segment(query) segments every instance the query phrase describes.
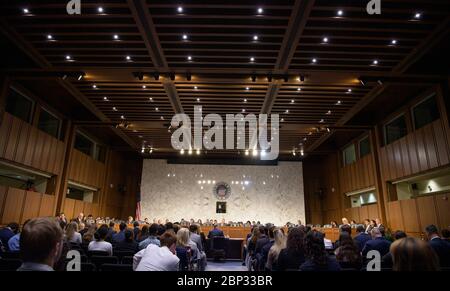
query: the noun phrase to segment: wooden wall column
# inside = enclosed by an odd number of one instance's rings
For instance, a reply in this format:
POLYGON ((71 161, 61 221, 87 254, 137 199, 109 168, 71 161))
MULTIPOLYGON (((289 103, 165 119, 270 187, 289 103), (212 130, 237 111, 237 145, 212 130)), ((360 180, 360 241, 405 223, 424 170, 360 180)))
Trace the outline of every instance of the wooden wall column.
POLYGON ((58 176, 56 189, 59 190, 56 192, 55 215, 61 212, 64 206, 64 199, 66 195, 68 184, 69 167, 71 159, 73 152, 75 137, 76 127, 71 121, 67 121, 66 132, 64 139, 65 145, 65 150, 63 163, 62 170, 59 176, 58 176))
POLYGON ((387 191, 386 186, 382 178, 381 172, 381 168, 379 154, 379 148, 380 144, 378 132, 378 128, 376 125, 370 132, 370 138, 372 151, 373 163, 375 170, 375 185, 377 193, 377 202, 378 212, 380 216, 382 223, 386 225, 387 222, 386 217, 386 203, 388 202, 387 197, 387 191))
POLYGON ((10 82, 8 77, 4 76, 0 76, 0 125, 2 124, 3 118, 6 108, 6 101, 9 85, 10 82))

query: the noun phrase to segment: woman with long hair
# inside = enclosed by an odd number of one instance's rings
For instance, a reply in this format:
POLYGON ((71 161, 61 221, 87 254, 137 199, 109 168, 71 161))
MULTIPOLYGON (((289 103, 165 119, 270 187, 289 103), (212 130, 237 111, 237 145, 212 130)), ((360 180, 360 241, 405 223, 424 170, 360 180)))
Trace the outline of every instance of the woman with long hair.
POLYGON ((144 225, 139 231, 136 239, 138 243, 148 238, 149 236, 149 227, 148 225, 144 225))
POLYGON ((71 222, 66 226, 65 234, 65 238, 68 243, 72 243, 81 245, 82 241, 82 239, 81 235, 78 231, 78 225, 75 221, 71 222))
POLYGON ((297 227, 295 228, 291 228, 288 233, 286 245, 286 248, 281 251, 278 257, 278 261, 277 263, 279 271, 292 270, 299 270, 300 265, 304 263, 305 259, 304 249, 303 242, 305 234, 302 228, 297 227))
POLYGON ((360 270, 362 266, 362 258, 358 247, 355 243, 350 235, 345 232, 340 233, 339 241, 340 243, 338 247, 335 252, 336 258, 338 262, 342 268, 350 268, 360 270))
POLYGON ((185 228, 180 228, 176 234, 177 239, 176 248, 177 255, 180 260, 180 266, 181 270, 187 270, 189 266, 191 258, 196 258, 197 256, 198 249, 195 243, 190 240, 190 234, 189 229, 185 228))
POLYGON ((278 268, 277 263, 279 255, 282 249, 286 248, 286 241, 284 233, 282 229, 278 228, 274 230, 274 241, 275 239, 274 245, 270 248, 266 264, 266 269, 271 270, 277 270, 278 268))
POLYGON ((305 271, 338 271, 341 269, 339 265, 336 260, 329 257, 325 249, 324 240, 324 236, 321 232, 314 230, 308 232, 304 240, 305 252, 307 260, 300 266, 300 270, 305 271))

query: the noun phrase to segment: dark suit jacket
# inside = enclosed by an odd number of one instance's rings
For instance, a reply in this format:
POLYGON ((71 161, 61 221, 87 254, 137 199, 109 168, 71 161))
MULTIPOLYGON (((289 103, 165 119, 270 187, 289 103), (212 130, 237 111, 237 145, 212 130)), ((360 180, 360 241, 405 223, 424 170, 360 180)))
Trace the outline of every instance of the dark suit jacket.
POLYGON ((354 241, 357 245, 359 247, 359 251, 361 251, 363 250, 365 245, 367 241, 371 240, 371 236, 369 234, 362 232, 364 233, 359 233, 355 238, 354 236, 354 241))
POLYGON ((261 253, 264 245, 269 242, 269 238, 265 235, 263 235, 257 240, 255 249, 255 253, 261 253))
POLYGON ((298 270, 301 264, 302 265, 305 261, 305 259, 303 250, 297 251, 291 250, 286 248, 286 249, 281 250, 281 251, 278 258, 278 270, 280 271, 284 271, 290 269, 294 269, 298 270))
POLYGON ((135 241, 129 242, 123 241, 123 242, 116 244, 114 248, 115 251, 128 252, 132 252, 137 253, 139 250, 138 243, 135 241))
POLYGON ((303 271, 339 271, 342 269, 341 268, 337 261, 333 258, 328 257, 330 258, 327 259, 327 264, 323 266, 316 265, 314 262, 308 259, 300 266, 300 270, 303 271))
POLYGON ((390 248, 391 242, 387 240, 383 237, 379 237, 374 239, 373 239, 366 242, 365 246, 362 251, 363 258, 365 258, 367 254, 370 250, 376 250, 380 252, 381 257, 388 253, 390 248))
POLYGON ((430 239, 429 244, 436 253, 439 259, 440 265, 442 267, 450 267, 450 243, 440 238, 435 238, 431 240, 430 239))
POLYGON ((217 228, 218 229, 212 229, 208 234, 208 238, 218 237, 222 236, 223 238, 224 234, 223 231, 217 228))

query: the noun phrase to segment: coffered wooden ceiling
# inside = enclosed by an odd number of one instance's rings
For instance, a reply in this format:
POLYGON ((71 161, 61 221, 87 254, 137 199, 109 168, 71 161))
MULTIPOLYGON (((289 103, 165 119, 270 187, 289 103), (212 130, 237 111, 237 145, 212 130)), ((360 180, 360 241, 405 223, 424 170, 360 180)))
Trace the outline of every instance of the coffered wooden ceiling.
MULTIPOLYGON (((170 147, 169 123, 174 113, 184 112, 193 117, 194 105, 202 105, 204 114, 278 113, 281 119, 280 144, 283 155, 292 157, 292 150, 311 152, 330 134, 341 127, 387 85, 380 81, 386 77, 401 76, 420 56, 420 50, 426 50, 432 39, 445 35, 448 31, 448 0, 382 0, 382 15, 369 15, 366 11, 367 0, 222 0, 216 1, 176 0, 129 0, 81 1, 81 15, 67 15, 65 1, 36 0, 32 1, 3 1, 0 5, 2 17, 1 29, 40 66, 40 72, 84 72, 85 76, 81 80, 71 77, 59 82, 80 100, 106 124, 125 122, 130 126, 114 130, 137 151, 143 144, 154 147, 153 156, 179 154, 170 147), (361 83, 359 79, 368 77, 369 81, 361 83)), ((211 151, 209 155, 244 155, 241 151, 211 151)))

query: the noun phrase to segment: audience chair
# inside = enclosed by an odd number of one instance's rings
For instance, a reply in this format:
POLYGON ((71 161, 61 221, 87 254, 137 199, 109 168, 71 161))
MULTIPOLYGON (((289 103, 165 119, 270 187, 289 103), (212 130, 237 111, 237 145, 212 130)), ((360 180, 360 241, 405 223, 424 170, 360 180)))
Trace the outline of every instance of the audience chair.
POLYGON ((227 241, 225 237, 213 237, 211 240, 211 244, 210 251, 211 255, 214 259, 215 260, 225 259, 226 257, 226 253, 227 241))
POLYGON ((95 272, 97 270, 95 265, 91 263, 81 263, 81 271, 84 272, 95 272))
POLYGON ((110 271, 119 272, 132 272, 133 270, 133 265, 131 264, 104 264, 100 266, 101 271, 105 271, 112 272, 110 271))
POLYGON ((121 261, 123 257, 127 256, 127 257, 131 256, 132 258, 135 254, 135 252, 131 251, 113 251, 113 255, 117 257, 118 257, 119 261, 121 261))
POLYGON ((20 252, 5 252, 1 254, 1 258, 6 259, 20 259, 20 252))
POLYGON ((123 258, 122 256, 121 263, 122 264, 131 264, 132 266, 133 262, 133 256, 124 256, 123 258))
POLYGON ((88 251, 87 253, 88 257, 97 256, 109 256, 109 253, 105 251, 88 251))
POLYGON ((118 264, 119 262, 118 258, 114 256, 92 256, 90 259, 91 263, 92 263, 98 268, 96 269, 100 269, 101 265, 104 264, 118 264))
POLYGON ((0 271, 15 271, 21 266, 22 262, 22 260, 16 258, 13 258, 9 259, 0 259, 0 271))

